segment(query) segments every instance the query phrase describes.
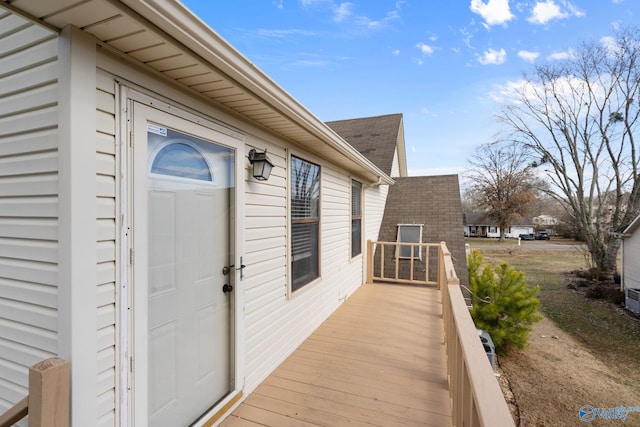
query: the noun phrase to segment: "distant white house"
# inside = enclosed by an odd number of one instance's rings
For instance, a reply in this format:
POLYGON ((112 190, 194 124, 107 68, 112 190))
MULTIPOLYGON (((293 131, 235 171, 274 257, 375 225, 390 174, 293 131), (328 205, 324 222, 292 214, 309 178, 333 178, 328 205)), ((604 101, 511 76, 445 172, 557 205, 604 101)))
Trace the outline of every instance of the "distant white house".
MULTIPOLYGON (((484 213, 478 212, 470 212, 464 214, 464 233, 465 237, 478 237, 499 238, 501 234, 501 229, 494 220, 489 217, 484 213)), ((513 225, 505 231, 505 237, 510 238, 518 238, 522 234, 534 234, 534 225, 530 224, 519 224, 517 225, 513 225)))
POLYGON ((622 267, 621 290, 625 292, 625 296, 626 308, 635 313, 640 315, 640 262, 637 261, 640 259, 640 216, 638 216, 623 230, 622 249, 622 267))

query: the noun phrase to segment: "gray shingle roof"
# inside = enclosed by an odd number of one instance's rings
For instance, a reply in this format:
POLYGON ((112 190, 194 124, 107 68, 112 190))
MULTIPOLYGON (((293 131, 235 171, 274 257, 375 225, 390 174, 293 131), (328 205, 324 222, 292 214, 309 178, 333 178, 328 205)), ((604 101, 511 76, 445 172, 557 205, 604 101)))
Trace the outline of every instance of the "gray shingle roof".
POLYGON ((462 284, 468 287, 468 278, 463 223, 463 217, 458 179, 458 175, 444 175, 440 176, 408 177, 396 178, 395 184, 390 186, 384 214, 379 236, 380 241, 396 242, 398 224, 424 224, 422 242, 427 243, 437 243, 445 241, 452 256, 456 272, 462 284))
POLYGON ((326 122, 326 124, 351 145, 388 175, 391 175, 394 157, 400 133, 403 132, 402 125, 402 114, 391 114, 387 115, 326 122))

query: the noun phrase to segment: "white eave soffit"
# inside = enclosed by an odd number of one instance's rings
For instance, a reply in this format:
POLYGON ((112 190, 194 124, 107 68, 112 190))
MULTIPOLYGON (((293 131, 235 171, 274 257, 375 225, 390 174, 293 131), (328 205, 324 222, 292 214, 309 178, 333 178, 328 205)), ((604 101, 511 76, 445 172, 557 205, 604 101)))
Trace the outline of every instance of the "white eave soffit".
MULTIPOLYGON (((130 25, 140 26, 129 30, 148 32, 166 43, 170 50, 181 52, 181 57, 190 64, 200 63, 202 68, 210 70, 228 90, 218 97, 202 90, 202 94, 218 102, 259 125, 317 153, 318 143, 332 148, 337 154, 329 158, 343 167, 373 182, 392 184, 393 180, 362 155, 234 48, 198 17, 179 2, 170 0, 92 0, 69 5, 69 0, 21 0, 10 5, 6 0, 1 3, 7 9, 19 14, 37 24, 58 31, 70 24, 94 35, 102 44, 123 55, 154 69, 164 75, 185 85, 182 80, 149 64, 163 61, 163 52, 158 48, 158 56, 142 60, 111 41, 123 35, 122 28, 115 24, 119 18, 126 18, 130 25), (223 97, 230 91, 250 99, 260 111, 251 113, 232 103, 225 103, 223 97), (92 13, 85 13, 89 5, 92 13), (265 111, 270 118, 263 119, 265 111)), ((199 90, 187 84, 192 90, 199 90)))

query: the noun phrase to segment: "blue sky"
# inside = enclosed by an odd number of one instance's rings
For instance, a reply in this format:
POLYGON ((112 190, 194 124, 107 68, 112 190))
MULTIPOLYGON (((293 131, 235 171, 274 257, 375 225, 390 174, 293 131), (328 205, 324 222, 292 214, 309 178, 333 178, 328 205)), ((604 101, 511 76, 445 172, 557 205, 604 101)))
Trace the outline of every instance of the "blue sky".
POLYGON ((500 108, 502 89, 519 80, 524 72, 532 72, 535 65, 565 57, 582 41, 599 40, 620 28, 638 25, 640 14, 640 0, 555 0, 533 1, 481 0, 237 0, 230 1, 183 0, 186 5, 258 67, 323 121, 346 119, 396 113, 403 113, 409 175, 424 175, 460 172, 479 144, 491 141, 498 128, 492 114, 500 108))

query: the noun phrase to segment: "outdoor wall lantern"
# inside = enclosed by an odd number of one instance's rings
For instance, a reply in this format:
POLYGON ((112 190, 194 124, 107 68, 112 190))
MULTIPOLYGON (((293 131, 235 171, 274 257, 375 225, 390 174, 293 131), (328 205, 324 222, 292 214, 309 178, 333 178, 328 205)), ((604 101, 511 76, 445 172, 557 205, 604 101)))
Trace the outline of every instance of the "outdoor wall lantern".
POLYGON ((251 149, 248 154, 248 158, 253 167, 253 177, 258 180, 262 181, 266 181, 269 177, 272 169, 273 168, 273 164, 266 154, 266 148, 264 152, 257 152, 256 149, 251 149))

